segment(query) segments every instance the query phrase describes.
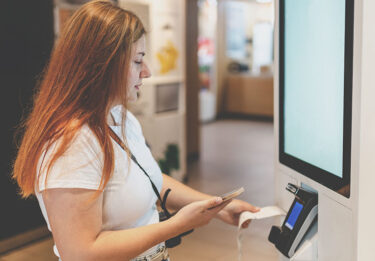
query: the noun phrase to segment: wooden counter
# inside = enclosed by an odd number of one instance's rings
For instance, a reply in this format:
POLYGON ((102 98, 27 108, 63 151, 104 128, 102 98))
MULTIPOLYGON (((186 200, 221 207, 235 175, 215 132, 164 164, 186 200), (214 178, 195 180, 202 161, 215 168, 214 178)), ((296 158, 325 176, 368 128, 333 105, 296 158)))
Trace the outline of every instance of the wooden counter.
POLYGON ((226 112, 261 116, 273 116, 273 75, 269 72, 264 74, 233 74, 228 76, 227 79, 225 99, 225 104, 226 112))

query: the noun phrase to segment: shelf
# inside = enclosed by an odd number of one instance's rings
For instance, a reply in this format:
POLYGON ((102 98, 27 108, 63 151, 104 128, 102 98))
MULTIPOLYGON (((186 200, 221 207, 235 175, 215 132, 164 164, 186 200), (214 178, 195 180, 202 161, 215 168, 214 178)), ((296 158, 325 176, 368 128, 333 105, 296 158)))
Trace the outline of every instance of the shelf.
POLYGON ((145 84, 155 84, 153 85, 160 84, 177 83, 181 83, 185 81, 184 76, 152 76, 151 78, 145 79, 143 80, 145 84))

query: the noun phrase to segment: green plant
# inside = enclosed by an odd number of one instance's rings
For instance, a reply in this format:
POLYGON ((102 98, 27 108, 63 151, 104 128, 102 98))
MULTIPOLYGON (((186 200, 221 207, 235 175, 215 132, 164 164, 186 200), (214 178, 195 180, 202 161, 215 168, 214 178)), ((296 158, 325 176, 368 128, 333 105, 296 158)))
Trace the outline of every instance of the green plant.
POLYGON ((179 148, 177 144, 168 144, 164 153, 164 158, 158 160, 159 167, 160 167, 162 172, 168 175, 170 175, 172 170, 176 170, 180 169, 179 154, 179 148))

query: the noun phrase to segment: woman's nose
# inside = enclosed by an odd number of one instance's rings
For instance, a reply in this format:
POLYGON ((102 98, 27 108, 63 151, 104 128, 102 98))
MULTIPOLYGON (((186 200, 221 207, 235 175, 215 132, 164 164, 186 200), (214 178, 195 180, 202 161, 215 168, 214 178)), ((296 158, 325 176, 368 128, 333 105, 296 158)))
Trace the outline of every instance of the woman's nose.
POLYGON ((151 76, 151 72, 149 68, 146 63, 143 63, 143 66, 140 77, 143 78, 149 78, 151 76))

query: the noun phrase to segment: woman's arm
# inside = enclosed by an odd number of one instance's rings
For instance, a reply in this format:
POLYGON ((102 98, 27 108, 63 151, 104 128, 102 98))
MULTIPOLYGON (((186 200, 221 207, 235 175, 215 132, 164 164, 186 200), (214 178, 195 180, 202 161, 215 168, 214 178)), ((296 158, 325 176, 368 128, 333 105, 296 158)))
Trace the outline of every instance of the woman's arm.
MULTIPOLYGON (((162 198, 167 189, 170 188, 171 190, 167 200, 167 207, 172 209, 177 210, 192 202, 201 200, 205 200, 211 198, 212 196, 198 191, 191 188, 172 178, 165 174, 163 174, 162 198)), ((239 220, 239 216, 242 212, 247 211, 254 212, 258 212, 260 209, 244 201, 234 199, 222 210, 215 216, 228 224, 234 225, 238 225, 239 220)), ((247 227, 248 223, 243 226, 243 227, 247 227)))
POLYGON ((188 230, 207 224, 224 206, 224 204, 208 211, 207 209, 221 203, 221 199, 211 198, 209 200, 196 202, 185 207, 169 220, 159 223, 132 229, 113 231, 102 231, 102 207, 103 199, 102 194, 93 200, 94 190, 80 189, 47 189, 42 192, 43 198, 46 208, 53 236, 61 257, 63 261, 77 260, 81 261, 102 260, 128 260, 137 256, 157 244, 188 230))
POLYGON ((178 210, 188 204, 196 201, 203 200, 213 197, 209 195, 201 192, 200 192, 189 187, 169 176, 163 173, 163 182, 161 194, 162 198, 166 190, 170 187, 171 191, 168 196, 167 201, 167 207, 174 210, 178 210))

